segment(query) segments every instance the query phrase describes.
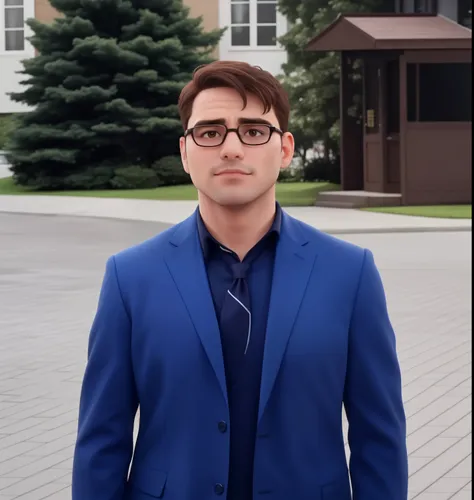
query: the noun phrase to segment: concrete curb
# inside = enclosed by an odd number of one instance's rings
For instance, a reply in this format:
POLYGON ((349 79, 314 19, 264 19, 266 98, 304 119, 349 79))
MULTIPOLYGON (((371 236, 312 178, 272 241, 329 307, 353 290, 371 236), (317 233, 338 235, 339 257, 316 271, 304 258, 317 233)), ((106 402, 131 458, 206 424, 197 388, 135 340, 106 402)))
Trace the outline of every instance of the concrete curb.
POLYGON ((333 235, 342 234, 383 234, 406 233, 419 233, 458 232, 472 232, 472 227, 450 227, 440 226, 438 227, 410 227, 402 228, 404 227, 384 228, 374 228, 348 229, 346 230, 342 229, 328 230, 322 229, 323 231, 333 235))
MULTIPOLYGON (((370 227, 352 228, 326 228, 318 225, 318 229, 326 233, 334 235, 369 234, 424 233, 451 232, 472 232, 472 226, 420 226, 416 227, 410 226, 387 227, 383 228, 370 227)), ((164 221, 121 217, 112 215, 108 216, 89 214, 74 214, 50 213, 37 211, 33 212, 9 210, 4 210, 0 209, 0 214, 21 215, 31 216, 66 217, 91 218, 105 220, 111 220, 133 222, 140 222, 161 224, 170 227, 175 224, 164 221)))

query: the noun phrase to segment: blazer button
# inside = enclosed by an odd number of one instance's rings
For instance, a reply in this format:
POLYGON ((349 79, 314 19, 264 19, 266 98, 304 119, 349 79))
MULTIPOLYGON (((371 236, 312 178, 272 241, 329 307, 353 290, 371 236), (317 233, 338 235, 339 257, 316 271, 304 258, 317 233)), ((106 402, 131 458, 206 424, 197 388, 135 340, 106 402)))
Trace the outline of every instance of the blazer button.
POLYGON ((225 433, 227 430, 227 423, 224 421, 220 421, 218 424, 218 429, 221 433, 225 433))
POLYGON ((219 483, 217 483, 214 488, 214 492, 218 495, 222 495, 224 493, 225 489, 223 485, 219 483))

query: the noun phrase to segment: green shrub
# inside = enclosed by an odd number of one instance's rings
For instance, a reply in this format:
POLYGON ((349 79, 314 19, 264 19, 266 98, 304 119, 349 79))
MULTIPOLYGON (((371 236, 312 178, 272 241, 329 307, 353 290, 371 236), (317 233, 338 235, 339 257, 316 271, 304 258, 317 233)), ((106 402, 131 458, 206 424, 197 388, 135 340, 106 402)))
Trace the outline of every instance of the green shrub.
POLYGON ((17 120, 15 115, 9 114, 0 114, 0 150, 6 149, 6 146, 11 132, 16 128, 17 124, 17 120))
POLYGON ((310 182, 328 182, 336 184, 340 184, 341 179, 340 172, 340 166, 339 161, 329 160, 322 158, 316 158, 308 163, 304 168, 303 175, 303 180, 310 182))
POLYGON ((156 173, 160 186, 166 186, 188 184, 191 182, 190 177, 184 170, 180 156, 166 156, 155 162, 152 166, 153 171, 156 173))
POLYGON ((64 178, 64 182, 66 183, 68 189, 87 190, 109 189, 116 170, 111 166, 103 165, 105 166, 94 166, 82 172, 73 173, 64 178))
POLYGON ((294 173, 290 168, 286 168, 281 170, 280 171, 278 179, 278 182, 295 182, 298 180, 294 174, 294 173))
POLYGON ((116 169, 115 171, 115 175, 110 182, 111 186, 115 189, 139 189, 154 188, 159 186, 159 180, 156 174, 152 169, 139 166, 130 166, 116 169))

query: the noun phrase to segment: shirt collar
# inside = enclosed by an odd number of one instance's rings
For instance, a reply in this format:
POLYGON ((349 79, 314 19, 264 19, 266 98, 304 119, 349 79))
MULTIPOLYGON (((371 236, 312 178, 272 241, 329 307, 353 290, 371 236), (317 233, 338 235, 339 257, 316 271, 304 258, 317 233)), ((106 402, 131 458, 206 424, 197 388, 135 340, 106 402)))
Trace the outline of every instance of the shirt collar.
MULTIPOLYGON (((201 216, 199 209, 197 211, 197 227, 200 241, 205 260, 209 258, 213 249, 223 246, 210 234, 201 216)), ((279 237, 281 231, 282 215, 281 207, 277 201, 275 216, 272 225, 267 233, 262 239, 267 237, 272 234, 277 238, 279 237)))

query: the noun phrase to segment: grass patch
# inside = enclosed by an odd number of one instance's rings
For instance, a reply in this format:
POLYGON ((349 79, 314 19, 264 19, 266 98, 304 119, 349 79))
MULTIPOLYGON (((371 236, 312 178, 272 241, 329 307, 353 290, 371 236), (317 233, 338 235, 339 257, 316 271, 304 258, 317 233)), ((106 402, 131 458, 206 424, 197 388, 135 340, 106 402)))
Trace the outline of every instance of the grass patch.
POLYGON ((339 185, 328 183, 304 182, 296 182, 294 183, 278 183, 276 187, 276 195, 277 199, 282 206, 313 206, 319 193, 326 191, 335 191, 340 189, 339 185))
MULTIPOLYGON (((172 186, 150 189, 128 190, 66 191, 55 191, 51 192, 43 191, 39 192, 16 185, 11 177, 9 178, 0 179, 0 195, 42 195, 65 196, 88 197, 111 198, 141 199, 156 200, 197 200, 197 192, 193 185, 172 186)), ((328 183, 309 183, 278 183, 276 191, 278 200, 282 206, 308 206, 313 205, 319 192, 330 190, 338 190, 339 186, 328 183)))
POLYGON ((472 219, 472 205, 438 205, 436 206, 412 206, 390 207, 367 208, 363 209, 367 211, 405 215, 438 218, 465 219, 472 219))

